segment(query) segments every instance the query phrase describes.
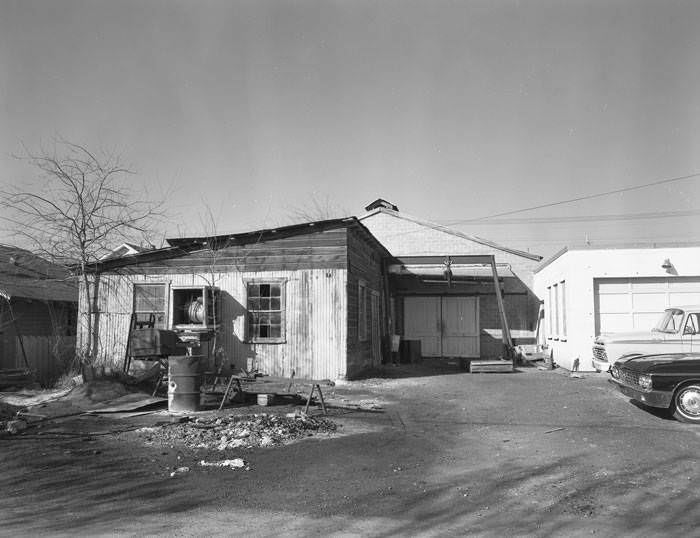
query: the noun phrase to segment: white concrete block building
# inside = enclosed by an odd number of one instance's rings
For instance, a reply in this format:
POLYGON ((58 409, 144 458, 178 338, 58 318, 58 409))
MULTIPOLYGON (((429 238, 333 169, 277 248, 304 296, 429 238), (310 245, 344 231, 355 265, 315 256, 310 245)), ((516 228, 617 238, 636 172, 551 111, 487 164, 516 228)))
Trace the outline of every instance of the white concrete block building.
POLYGON ((545 302, 545 337, 552 350, 554 362, 565 368, 571 369, 575 359, 579 358, 579 368, 584 371, 593 371, 591 350, 594 338, 599 334, 648 329, 653 327, 660 313, 669 306, 678 305, 700 304, 700 244, 644 247, 623 246, 612 248, 566 248, 543 262, 534 272, 534 292, 545 302))

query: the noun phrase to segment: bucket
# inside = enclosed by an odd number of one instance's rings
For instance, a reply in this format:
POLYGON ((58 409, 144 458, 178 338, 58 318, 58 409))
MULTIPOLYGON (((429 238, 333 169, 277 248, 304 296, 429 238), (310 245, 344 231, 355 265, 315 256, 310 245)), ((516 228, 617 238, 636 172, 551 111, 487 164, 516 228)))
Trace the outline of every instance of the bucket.
POLYGON ((260 406, 269 406, 273 404, 274 400, 274 394, 264 394, 260 393, 262 394, 257 394, 257 404, 260 406))
POLYGON ((200 369, 200 356, 175 356, 168 359, 168 372, 169 376, 168 391, 168 411, 172 413, 190 412, 197 411, 201 408, 200 399, 201 376, 200 369))

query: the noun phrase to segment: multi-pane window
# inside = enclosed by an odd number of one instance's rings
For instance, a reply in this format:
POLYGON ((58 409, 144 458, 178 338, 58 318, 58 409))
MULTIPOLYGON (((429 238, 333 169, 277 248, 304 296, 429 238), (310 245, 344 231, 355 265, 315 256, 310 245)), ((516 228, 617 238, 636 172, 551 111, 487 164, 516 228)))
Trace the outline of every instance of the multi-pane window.
POLYGON ((250 341, 282 341, 284 337, 284 282, 280 281, 274 282, 247 282, 248 337, 250 341))
POLYGON ((136 323, 148 323, 151 321, 155 322, 154 328, 163 329, 167 327, 166 302, 166 284, 134 284, 133 291, 133 312, 136 316, 136 323))

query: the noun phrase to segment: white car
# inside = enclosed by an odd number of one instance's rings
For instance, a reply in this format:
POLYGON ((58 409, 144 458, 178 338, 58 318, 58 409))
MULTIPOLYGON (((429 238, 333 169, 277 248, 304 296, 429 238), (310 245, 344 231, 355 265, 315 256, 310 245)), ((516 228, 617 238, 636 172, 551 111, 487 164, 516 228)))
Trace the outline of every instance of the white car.
POLYGON ((592 364, 597 371, 607 372, 616 361, 633 356, 667 353, 679 353, 700 352, 700 305, 673 307, 666 309, 657 323, 651 330, 620 333, 604 334, 595 338, 592 350, 593 355, 592 364))

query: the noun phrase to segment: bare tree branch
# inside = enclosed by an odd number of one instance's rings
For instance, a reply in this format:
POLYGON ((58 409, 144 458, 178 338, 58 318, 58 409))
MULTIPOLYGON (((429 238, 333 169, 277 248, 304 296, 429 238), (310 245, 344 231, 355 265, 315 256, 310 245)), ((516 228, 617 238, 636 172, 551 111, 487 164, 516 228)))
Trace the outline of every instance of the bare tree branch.
POLYGON ((342 207, 333 202, 328 195, 321 195, 317 193, 312 193, 306 202, 302 206, 291 207, 287 208, 287 216, 290 224, 296 224, 347 217, 349 213, 342 207))
POLYGON ((86 272, 86 267, 108 254, 118 243, 127 241, 138 242, 152 232, 163 218, 164 202, 150 201, 144 193, 135 192, 125 180, 134 173, 123 164, 120 156, 113 153, 94 153, 83 146, 58 137, 50 151, 42 148, 35 153, 24 146, 24 155, 17 156, 40 172, 33 180, 24 180, 4 191, 0 191, 0 204, 3 221, 38 254, 55 262, 78 267, 88 307, 87 320, 88 343, 83 355, 92 360, 95 350, 90 344, 99 340, 93 333, 98 329, 92 317, 97 314, 96 291, 91 289, 91 281, 86 272))

